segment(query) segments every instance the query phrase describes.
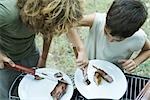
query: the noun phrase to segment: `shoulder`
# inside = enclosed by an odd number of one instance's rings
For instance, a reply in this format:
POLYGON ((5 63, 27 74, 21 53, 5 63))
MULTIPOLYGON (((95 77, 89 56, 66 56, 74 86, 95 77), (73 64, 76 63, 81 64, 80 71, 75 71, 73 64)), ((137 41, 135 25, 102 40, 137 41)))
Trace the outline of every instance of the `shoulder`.
POLYGON ((3 3, 2 1, 4 0, 0 1, 0 27, 4 26, 6 23, 5 23, 7 20, 8 15, 7 10, 7 9, 3 3))
POLYGON ((134 33, 132 37, 133 39, 144 40, 148 37, 147 36, 143 29, 139 29, 138 31, 134 33))
POLYGON ((86 15, 84 15, 82 19, 79 23, 79 26, 87 26, 91 27, 94 25, 92 24, 98 23, 105 22, 106 16, 106 14, 104 13, 99 13, 95 12, 97 13, 93 13, 86 15))
POLYGON ((12 19, 16 18, 16 16, 20 15, 18 13, 18 9, 16 4, 17 2, 17 0, 0 0, 0 18, 3 19, 3 18, 7 21, 14 20, 12 19))
POLYGON ((95 13, 90 13, 92 14, 84 15, 83 17, 80 21, 78 26, 87 26, 91 27, 91 26, 93 22, 95 17, 95 13))
POLYGON ((95 16, 93 23, 93 25, 101 25, 105 24, 106 18, 106 14, 104 13, 96 13, 95 16))
POLYGON ((103 20, 106 19, 106 13, 97 13, 99 12, 95 13, 95 18, 103 20))
POLYGON ((106 20, 106 13, 95 13, 94 22, 100 23, 104 23, 106 20))
POLYGON ((145 32, 141 29, 138 30, 138 31, 133 34, 134 35, 129 38, 131 44, 134 44, 132 45, 133 51, 137 51, 143 48, 144 45, 147 39, 147 36, 145 32))
POLYGON ((104 13, 95 13, 95 18, 94 16, 93 22, 91 26, 91 30, 97 30, 98 28, 98 30, 104 27, 106 20, 106 14, 104 13))

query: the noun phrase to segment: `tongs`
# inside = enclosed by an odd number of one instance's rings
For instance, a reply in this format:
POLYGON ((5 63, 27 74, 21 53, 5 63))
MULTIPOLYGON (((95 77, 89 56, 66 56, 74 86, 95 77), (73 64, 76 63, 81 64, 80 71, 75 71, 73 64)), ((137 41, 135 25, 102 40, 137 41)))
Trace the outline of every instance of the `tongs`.
MULTIPOLYGON (((56 78, 54 78, 45 73, 41 72, 43 73, 39 72, 37 72, 36 69, 27 67, 28 66, 18 65, 20 64, 15 64, 15 66, 10 65, 8 62, 4 62, 4 65, 7 66, 7 67, 20 72, 32 75, 34 76, 36 80, 40 80, 45 78, 53 81, 58 82, 67 83, 64 81, 60 80, 56 78)), ((68 82, 67 84, 69 84, 68 82)))
MULTIPOLYGON (((90 85, 91 82, 90 81, 88 78, 88 76, 86 68, 84 67, 85 68, 80 68, 82 72, 84 78, 84 82, 86 85, 90 85)), ((78 53, 76 47, 73 47, 73 48, 75 55, 76 59, 78 57, 78 53)))

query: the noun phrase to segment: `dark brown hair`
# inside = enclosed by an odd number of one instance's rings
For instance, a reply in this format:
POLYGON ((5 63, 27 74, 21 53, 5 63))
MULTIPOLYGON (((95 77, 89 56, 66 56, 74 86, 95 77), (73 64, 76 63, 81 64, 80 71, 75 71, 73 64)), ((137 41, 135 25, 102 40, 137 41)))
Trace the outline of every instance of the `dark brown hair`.
POLYGON ((139 30, 139 29, 143 24, 147 18, 148 13, 147 10, 147 9, 142 2, 139 1, 141 0, 115 0, 111 6, 107 14, 106 22, 106 26, 111 30, 111 33, 109 33, 113 36, 119 36, 125 38, 132 36, 135 32, 139 30))

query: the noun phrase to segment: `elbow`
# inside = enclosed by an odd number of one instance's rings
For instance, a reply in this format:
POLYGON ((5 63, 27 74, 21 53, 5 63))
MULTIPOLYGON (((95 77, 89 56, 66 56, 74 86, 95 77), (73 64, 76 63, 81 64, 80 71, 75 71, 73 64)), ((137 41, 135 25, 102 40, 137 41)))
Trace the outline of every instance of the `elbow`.
POLYGON ((150 58, 150 48, 148 51, 148 58, 150 58))
POLYGON ((146 51, 147 59, 150 58, 150 49, 146 51))

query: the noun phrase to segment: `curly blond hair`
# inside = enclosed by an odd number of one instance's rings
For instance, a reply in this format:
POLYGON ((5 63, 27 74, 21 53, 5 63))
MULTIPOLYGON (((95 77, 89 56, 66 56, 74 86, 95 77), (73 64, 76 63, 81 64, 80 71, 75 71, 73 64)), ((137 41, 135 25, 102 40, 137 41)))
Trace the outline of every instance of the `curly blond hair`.
POLYGON ((39 33, 39 32, 45 35, 51 35, 60 34, 64 32, 68 32, 68 29, 76 25, 82 17, 83 10, 82 3, 84 1, 80 0, 18 0, 17 4, 20 9, 20 15, 23 22, 24 24, 25 22, 26 26, 30 28, 36 32, 39 33))

